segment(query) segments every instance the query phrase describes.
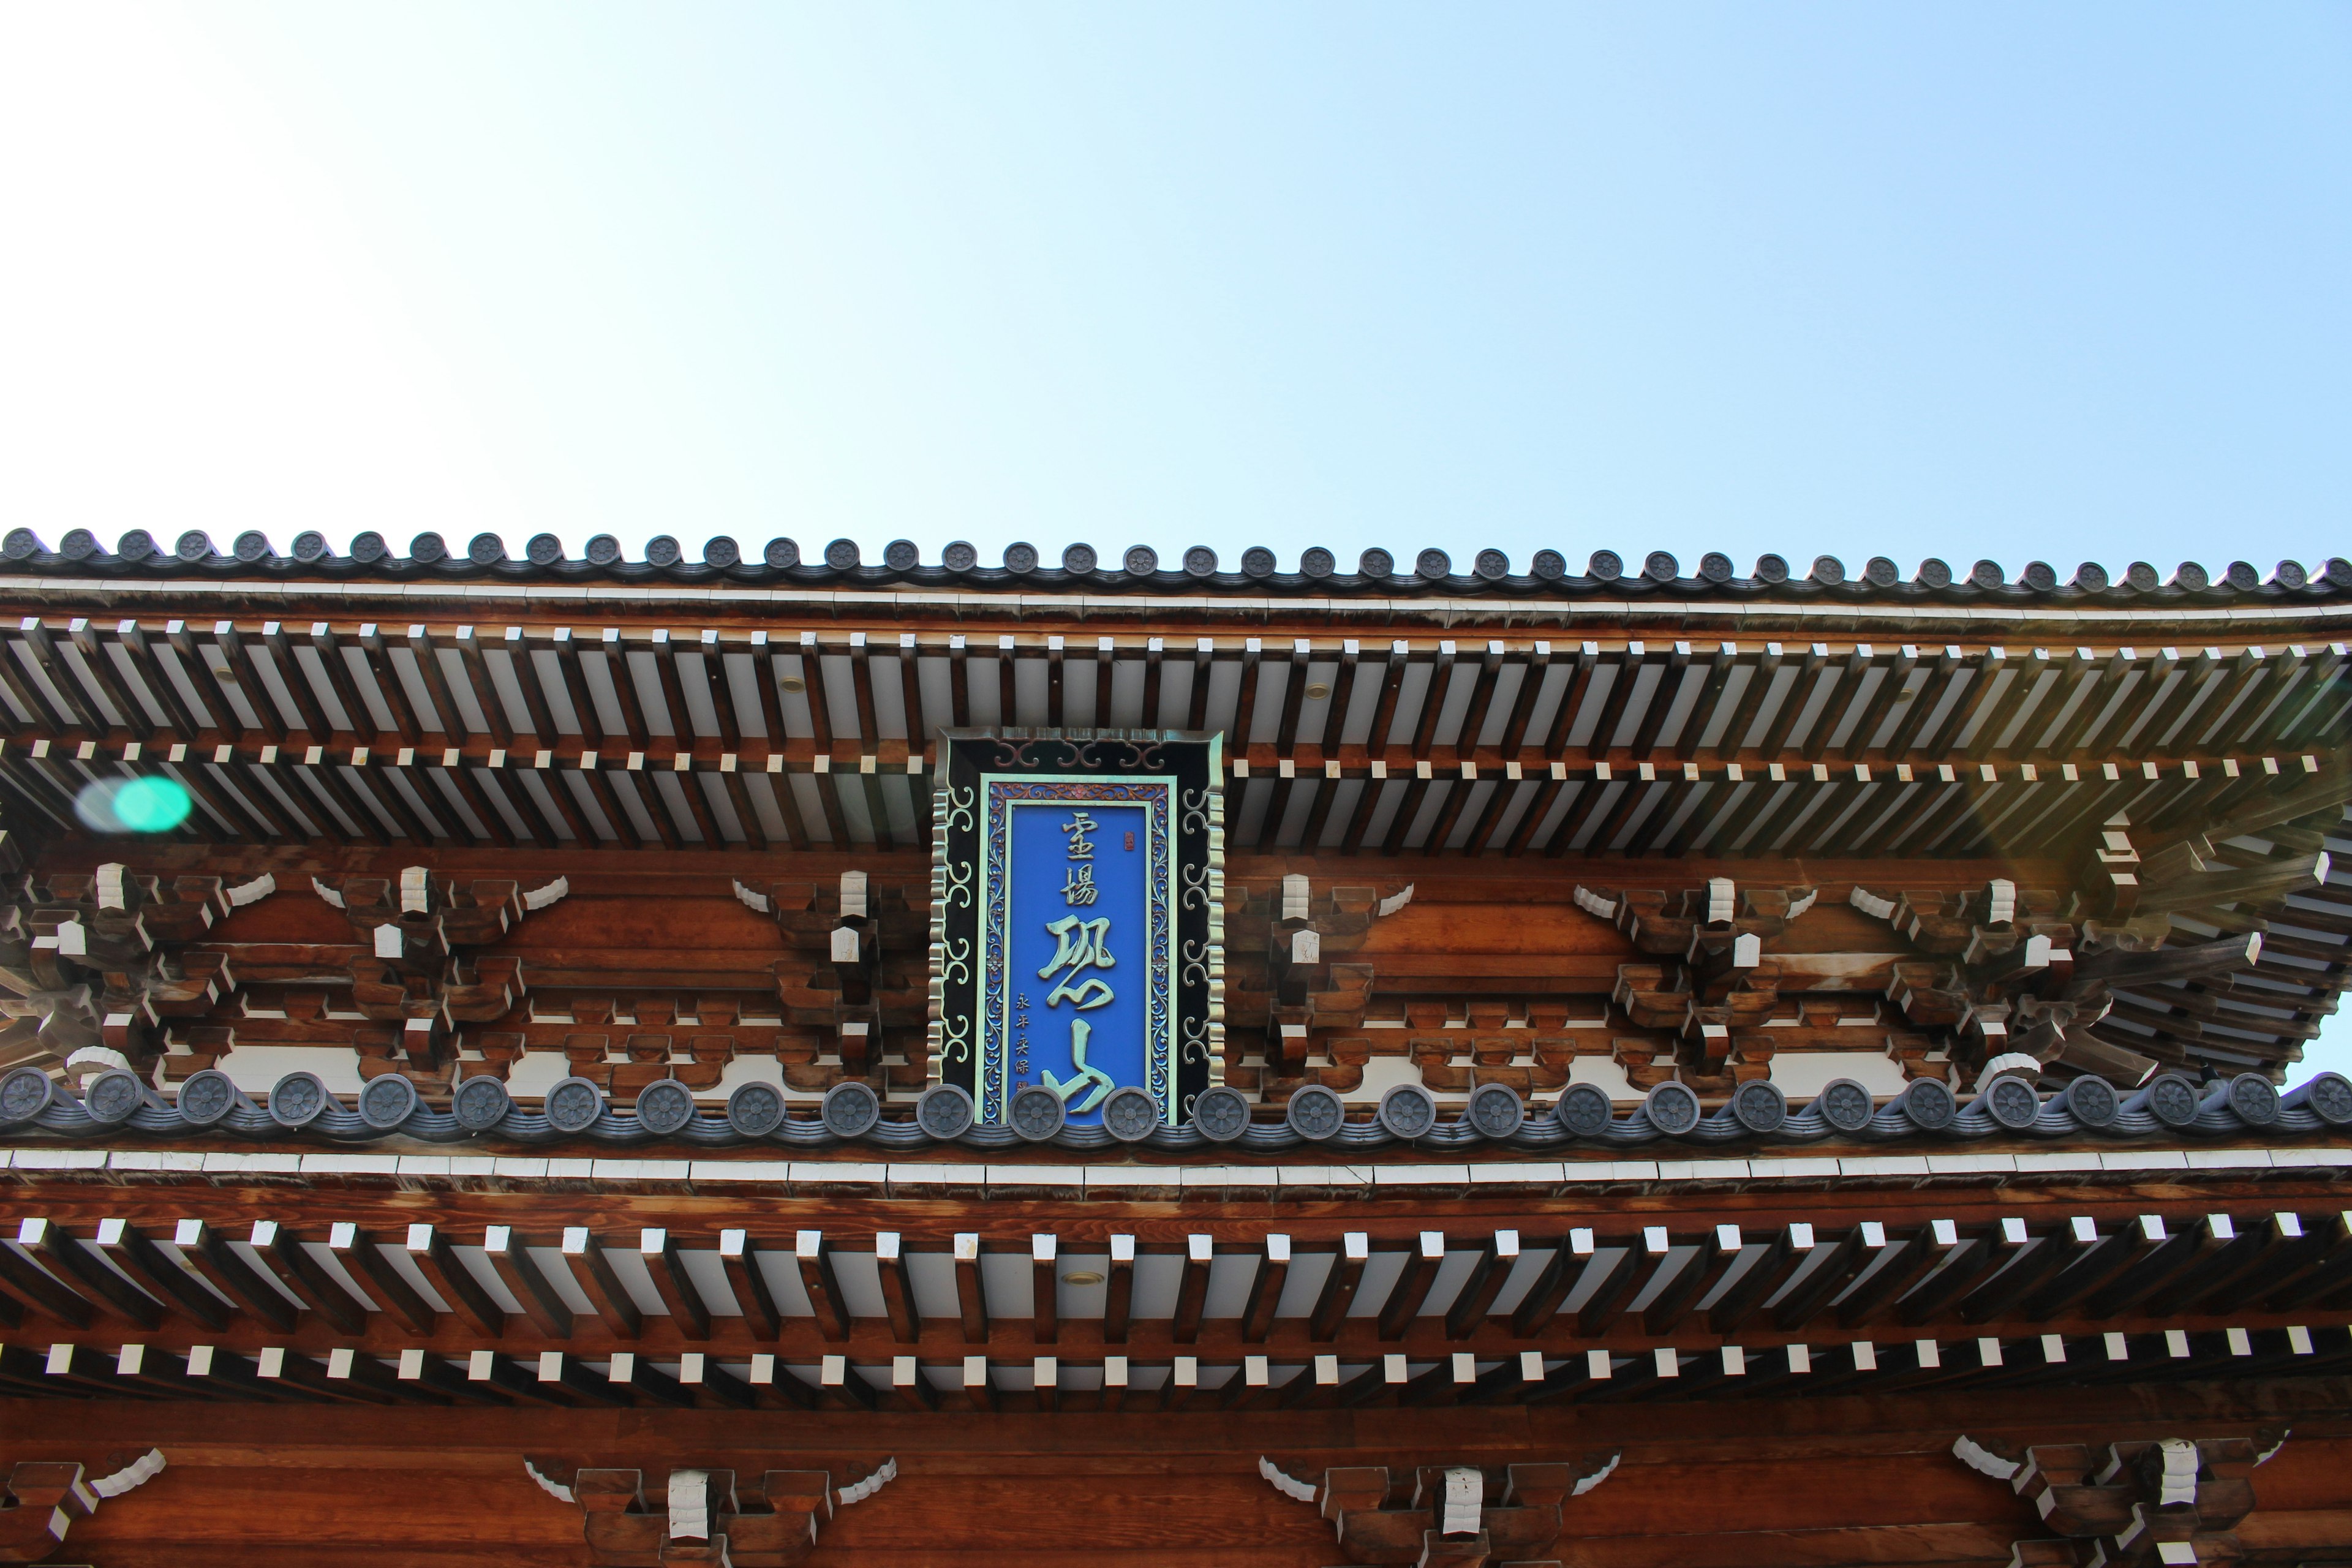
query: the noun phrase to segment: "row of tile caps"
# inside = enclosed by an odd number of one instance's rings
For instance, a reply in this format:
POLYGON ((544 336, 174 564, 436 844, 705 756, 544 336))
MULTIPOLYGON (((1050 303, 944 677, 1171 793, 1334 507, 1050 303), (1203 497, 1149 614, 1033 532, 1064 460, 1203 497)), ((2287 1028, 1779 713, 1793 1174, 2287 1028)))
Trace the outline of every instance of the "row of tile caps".
POLYGON ((703 1110, 676 1079, 652 1084, 629 1110, 615 1110, 589 1079, 569 1079, 551 1088, 539 1110, 518 1107, 497 1079, 466 1079, 448 1111, 425 1107, 405 1078, 378 1077, 347 1107, 309 1072, 286 1075, 257 1105, 217 1070, 194 1074, 169 1102, 121 1068, 99 1076, 81 1098, 27 1067, 0 1079, 0 1133, 64 1136, 227 1134, 249 1140, 304 1135, 349 1143, 394 1137, 439 1143, 488 1136, 532 1145, 575 1138, 614 1145, 667 1140, 687 1145, 914 1150, 950 1142, 982 1151, 1040 1143, 1085 1152, 1129 1145, 1168 1152, 1281 1152, 1317 1145, 1339 1151, 1410 1145, 1433 1151, 1490 1145, 1527 1151, 1643 1145, 1663 1139, 1693 1145, 1932 1139, 2216 1137, 2314 1133, 2352 1127, 2352 1081, 2328 1072, 2284 1095, 2256 1073, 2201 1084, 2170 1072, 2127 1094, 2089 1077, 2045 1097, 2021 1077, 2001 1076, 1963 1103, 1941 1082, 1923 1079, 1882 1107, 1854 1080, 1836 1080, 1800 1110, 1767 1081, 1748 1082, 1711 1114, 1684 1084, 1662 1083, 1624 1116, 1592 1085, 1573 1086, 1531 1115, 1514 1090, 1486 1085, 1451 1120, 1417 1087, 1391 1091, 1371 1121, 1347 1121, 1337 1096, 1318 1086, 1296 1092, 1281 1122, 1251 1121, 1246 1100, 1230 1088, 1206 1090, 1186 1126, 1129 1122, 1123 1136, 1102 1125, 1067 1125, 1051 1091, 1034 1088, 1016 1099, 1010 1125, 978 1124, 969 1097, 950 1085, 926 1091, 910 1120, 893 1120, 862 1081, 836 1086, 814 1118, 792 1118, 779 1091, 762 1083, 740 1086, 720 1115, 703 1110))
POLYGON ((1674 554, 1654 551, 1636 564, 1606 549, 1593 552, 1580 576, 1558 550, 1539 550, 1521 572, 1502 550, 1480 550, 1464 574, 1443 549, 1425 549, 1409 564, 1377 548, 1362 552, 1352 573, 1323 547, 1304 550, 1290 572, 1263 545, 1244 551, 1236 572, 1224 570, 1214 549, 1195 545, 1167 565, 1150 546, 1135 545, 1113 562, 1083 542, 1067 547, 1054 568, 1028 543, 1009 545, 999 566, 983 566, 971 544, 952 542, 928 565, 914 542, 895 541, 871 563, 853 540, 835 540, 812 559, 790 538, 772 539, 752 558, 730 536, 709 539, 695 562, 667 535, 651 540, 642 561, 625 561, 618 540, 600 534, 574 559, 554 534, 535 535, 517 559, 497 533, 478 533, 461 553, 435 531, 416 534, 404 557, 378 532, 363 532, 339 556, 318 531, 300 533, 284 556, 260 531, 242 532, 226 553, 203 531, 186 531, 167 549, 144 529, 124 532, 110 553, 89 529, 73 529, 53 551, 31 529, 16 527, 0 543, 0 570, 23 574, 278 577, 718 583, 880 588, 898 585, 1100 593, 1130 590, 1225 589, 1309 595, 1693 595, 2000 602, 2049 600, 2124 604, 2147 599, 2218 603, 2335 598, 2352 593, 2352 561, 2333 557, 2315 569, 2288 560, 2269 574, 2242 560, 2216 574, 2195 563, 2181 563, 2168 580, 2153 564, 2134 563, 2119 574, 2085 562, 2067 579, 2047 563, 2032 562, 2013 579, 2000 563, 1981 560, 1963 573, 1932 558, 1907 577, 1892 559, 1874 556, 1856 577, 1835 556, 1821 555, 1804 571, 1769 552, 1742 574, 1729 555, 1709 552, 1688 577, 1674 554))

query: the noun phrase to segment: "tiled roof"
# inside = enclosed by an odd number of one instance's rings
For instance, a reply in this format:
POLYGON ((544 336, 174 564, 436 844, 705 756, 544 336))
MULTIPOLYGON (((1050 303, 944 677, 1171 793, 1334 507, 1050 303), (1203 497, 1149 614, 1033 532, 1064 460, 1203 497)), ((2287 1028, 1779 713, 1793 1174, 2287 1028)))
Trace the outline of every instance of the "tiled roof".
MULTIPOLYGON (((2003 1077, 1963 1101, 1935 1079, 1920 1079, 1891 1102, 1870 1110, 1867 1094, 1840 1105, 1834 1084, 1806 1106, 1792 1109, 1773 1085, 1755 1082, 1709 1115, 1682 1084, 1662 1084, 1637 1108, 1620 1116, 1598 1090, 1572 1089, 1510 1126, 1481 1130, 1465 1115, 1412 1140, 1397 1138, 1377 1120, 1343 1122, 1330 1137, 1310 1140, 1290 1122, 1255 1122, 1223 1145, 1192 1126, 1157 1129, 1136 1147, 1157 1152, 1277 1153, 1305 1150, 1362 1151, 1405 1144, 1432 1152, 1488 1146, 1522 1152, 1635 1147, 1662 1142, 1696 1146, 1748 1144, 2009 1142, 2090 1138, 2179 1142, 2248 1136, 2312 1135, 2352 1126, 2352 1083, 2331 1072, 2283 1095, 2263 1076, 2251 1073, 2202 1085, 2169 1073, 2126 1098, 2090 1078, 2042 1097, 2019 1077, 2003 1077)), ((1045 1140, 1030 1139, 1009 1125, 970 1125, 950 1138, 935 1137, 923 1121, 875 1119, 871 1097, 836 1115, 772 1121, 773 1091, 748 1084, 735 1093, 769 1096, 761 1113, 740 1119, 772 1130, 750 1134, 729 1114, 698 1110, 674 1133, 651 1131, 634 1110, 604 1105, 596 1119, 574 1133, 557 1130, 544 1111, 521 1108, 500 1093, 466 1106, 466 1118, 406 1099, 398 1121, 375 1120, 320 1091, 311 1074, 284 1078, 259 1107, 239 1095, 217 1119, 199 1124, 174 1104, 151 1101, 118 1121, 100 1121, 66 1089, 53 1086, 37 1113, 21 1115, 27 1100, 1 1095, 19 1114, 0 1128, 10 1142, 45 1134, 84 1141, 117 1134, 203 1136, 362 1143, 394 1138, 428 1143, 494 1141, 538 1146, 564 1142, 611 1146, 754 1147, 806 1151, 856 1145, 886 1152, 920 1150, 952 1143, 981 1151, 1017 1148, 1034 1141, 1077 1152, 1118 1149, 1122 1142, 1103 1128, 1062 1126, 1045 1140)))
POLYGON ((1458 566, 1444 549, 1426 548, 1409 563, 1378 548, 1363 551, 1349 571, 1331 550, 1310 546, 1286 570, 1273 550, 1252 546, 1230 570, 1211 547, 1195 545, 1166 563, 1150 546, 1133 546, 1114 559, 1085 543, 1071 544, 1052 565, 1029 543, 1009 545, 998 564, 983 564, 972 545, 954 542, 928 563, 913 542, 895 541, 870 563, 855 542, 842 538, 806 556, 796 541, 779 537, 751 556, 730 536, 713 537, 692 560, 676 538, 654 538, 642 560, 626 560, 617 539, 600 534, 575 558, 553 534, 535 535, 517 557, 497 533, 478 533, 460 552, 436 532, 418 533, 400 555, 380 533, 363 532, 339 556, 318 531, 302 532, 284 554, 259 531, 242 532, 226 552, 203 531, 184 531, 168 548, 144 529, 124 532, 110 552, 89 529, 71 530, 54 551, 29 528, 16 528, 0 543, 0 572, 161 577, 726 583, 886 589, 898 585, 1038 591, 1200 590, 1263 593, 1599 597, 1666 596, 1956 603, 2312 602, 2352 595, 2352 561, 2333 557, 2315 569, 2284 561, 2268 574, 2242 560, 2215 572, 2190 562, 2168 574, 2137 561, 2117 573, 2087 562, 2068 574, 2038 561, 2014 573, 1990 560, 1961 569, 1931 558, 1908 574, 1890 557, 1873 557, 1858 573, 1827 554, 1804 564, 1768 552, 1743 568, 1726 553, 1708 552, 1689 575, 1672 553, 1654 551, 1636 563, 1605 549, 1592 552, 1580 574, 1559 550, 1540 550, 1524 563, 1489 547, 1458 566))

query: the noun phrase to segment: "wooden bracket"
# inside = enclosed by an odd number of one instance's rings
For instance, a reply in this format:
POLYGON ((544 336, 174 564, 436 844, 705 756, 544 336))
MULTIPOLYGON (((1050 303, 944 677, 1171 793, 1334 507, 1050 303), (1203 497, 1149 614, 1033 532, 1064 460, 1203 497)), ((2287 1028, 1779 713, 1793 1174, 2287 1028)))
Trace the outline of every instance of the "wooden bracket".
POLYGON ((731 1564, 733 1568, 790 1568, 807 1560, 823 1524, 831 1521, 837 1510, 867 1498, 898 1475, 895 1458, 871 1468, 852 1465, 817 1470, 769 1470, 748 1493, 739 1492, 735 1471, 682 1468, 668 1470, 662 1495, 649 1500, 640 1468, 574 1468, 562 1460, 529 1455, 525 1470, 551 1498, 581 1508, 591 1562, 597 1568, 654 1568, 672 1564, 731 1564), (848 1478, 836 1487, 835 1469, 848 1478))

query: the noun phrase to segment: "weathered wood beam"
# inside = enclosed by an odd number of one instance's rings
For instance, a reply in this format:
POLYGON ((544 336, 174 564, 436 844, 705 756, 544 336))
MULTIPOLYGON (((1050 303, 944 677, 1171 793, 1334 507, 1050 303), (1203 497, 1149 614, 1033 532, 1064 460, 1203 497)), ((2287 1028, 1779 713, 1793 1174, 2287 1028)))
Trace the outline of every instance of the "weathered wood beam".
POLYGON ((486 1227, 482 1250, 495 1271, 538 1331, 553 1340, 568 1340, 572 1334, 574 1315, 565 1300, 546 1277, 526 1242, 509 1226, 495 1225, 486 1227))
POLYGON ((923 1320, 906 1258, 900 1232, 882 1232, 875 1237, 877 1271, 886 1313, 898 1343, 909 1345, 919 1343, 923 1330, 923 1320))
POLYGON ((685 1268, 674 1232, 665 1227, 646 1227, 640 1230, 638 1253, 676 1328, 686 1339, 699 1342, 711 1338, 711 1317, 709 1307, 685 1268))
POLYGON ((452 1303, 456 1310, 484 1333, 494 1339, 503 1336, 506 1313, 457 1256, 443 1231, 434 1225, 419 1223, 409 1226, 404 1245, 411 1260, 443 1300, 452 1303))
POLYGON ((373 1234, 348 1221, 331 1226, 329 1248, 344 1260, 347 1268, 355 1268, 388 1310, 412 1331, 428 1337, 434 1333, 439 1315, 383 1252, 373 1234))
POLYGON ((280 1331, 289 1332, 295 1328, 297 1309, 274 1284, 264 1279, 233 1251, 216 1230, 201 1219, 182 1219, 177 1222, 173 1244, 184 1260, 215 1289, 280 1331))
POLYGON ((140 1226, 118 1217, 102 1221, 97 1233, 98 1245, 120 1260, 128 1272, 145 1283, 175 1314, 205 1329, 216 1331, 226 1325, 235 1309, 213 1294, 189 1269, 149 1237, 140 1226))

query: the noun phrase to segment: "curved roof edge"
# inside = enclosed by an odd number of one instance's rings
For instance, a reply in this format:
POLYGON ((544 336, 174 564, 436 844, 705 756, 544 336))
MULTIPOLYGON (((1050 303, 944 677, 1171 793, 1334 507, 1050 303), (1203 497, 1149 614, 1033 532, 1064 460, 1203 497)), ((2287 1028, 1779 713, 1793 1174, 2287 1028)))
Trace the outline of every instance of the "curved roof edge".
POLYGON ((1594 551, 1581 574, 1572 574, 1559 551, 1541 550, 1523 568, 1497 549, 1480 550, 1464 574, 1443 550, 1426 548, 1409 564, 1379 549, 1363 551, 1353 572, 1343 572, 1330 550, 1309 547, 1286 573, 1270 549, 1252 546, 1231 571, 1208 546, 1193 546, 1169 566, 1148 546, 1133 546, 1111 563, 1086 543, 1069 545, 1055 567, 1026 543, 1008 546, 999 565, 982 565, 971 544, 950 543, 929 563, 911 542, 894 542, 870 564, 854 541, 835 540, 812 560, 789 538, 773 539, 751 560, 730 536, 711 539, 695 562, 667 535, 650 541, 644 559, 629 562, 610 534, 590 541, 585 557, 570 557, 554 534, 535 535, 516 558, 497 533, 479 533, 457 552, 436 532, 418 533, 401 556, 380 533, 363 532, 339 556, 318 531, 301 533, 283 556, 258 530, 240 534, 226 552, 201 530, 184 532, 167 551, 145 529, 126 531, 110 552, 89 529, 71 530, 53 550, 29 528, 16 528, 0 543, 0 576, 100 575, 139 579, 652 584, 774 585, 887 591, 899 586, 1098 595, 1122 592, 1381 596, 1486 596, 1500 599, 1631 601, 1647 599, 1955 605, 2211 605, 2352 601, 2352 560, 2334 556, 2315 568, 2283 561, 2267 575, 2243 561, 2214 572, 2185 563, 2168 579, 2147 563, 2134 563, 2118 574, 2088 562, 2063 580, 2055 567, 2033 561, 2012 578, 1999 563, 1982 560, 1963 573, 1931 558, 1907 577, 1890 557, 1874 557, 1854 575, 1835 556, 1820 556, 1802 573, 1779 555, 1764 554, 1743 575, 1727 554, 1708 552, 1690 576, 1673 554, 1655 551, 1633 567, 1609 550, 1594 551))

